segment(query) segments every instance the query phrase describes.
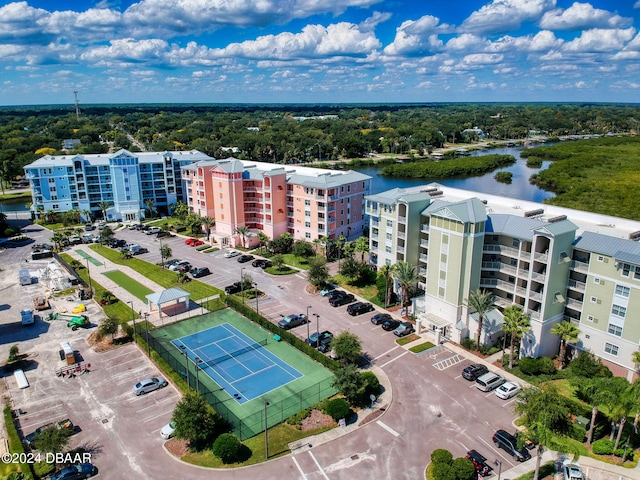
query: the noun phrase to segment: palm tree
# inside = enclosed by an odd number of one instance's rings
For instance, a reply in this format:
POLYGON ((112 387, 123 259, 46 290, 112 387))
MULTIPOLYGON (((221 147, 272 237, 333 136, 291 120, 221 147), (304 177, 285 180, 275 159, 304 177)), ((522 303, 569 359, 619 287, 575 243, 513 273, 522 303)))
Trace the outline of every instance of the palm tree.
POLYGON ((400 284, 402 295, 402 305, 406 307, 409 303, 410 290, 418 281, 417 267, 407 262, 400 261, 392 266, 392 275, 400 284))
POLYGON ((640 350, 635 352, 632 355, 632 361, 636 366, 636 370, 640 369, 640 350))
POLYGON ((149 212, 149 216, 153 217, 155 210, 155 203, 153 199, 148 199, 145 201, 145 205, 147 209, 149 212))
POLYGON ((162 268, 164 269, 165 268, 164 264, 164 260, 170 258, 172 255, 172 250, 170 246, 166 244, 162 244, 160 248, 161 260, 162 268))
POLYGON ((102 201, 98 203, 98 206, 102 213, 103 219, 104 220, 108 219, 107 218, 106 211, 111 207, 112 203, 113 202, 107 201, 102 201))
POLYGON ((481 337, 484 315, 494 308, 495 296, 489 291, 482 289, 478 289, 469 293, 469 298, 465 300, 465 304, 472 313, 478 313, 477 345, 477 350, 480 351, 481 341, 481 337))
POLYGON ((264 245, 266 245, 269 240, 269 239, 268 235, 261 231, 257 234, 260 244, 260 250, 262 254, 263 250, 264 245))
POLYGON ((215 219, 209 216, 203 216, 202 219, 201 225, 205 228, 205 231, 207 240, 208 240, 210 235, 211 229, 215 224, 215 219))
POLYGON ((566 346, 567 342, 576 342, 580 333, 580 330, 568 321, 563 321, 556 324, 550 329, 551 333, 558 336, 561 342, 559 355, 560 363, 559 367, 562 369, 566 366, 566 346))
POLYGON ((369 252, 369 241, 367 237, 359 237, 355 242, 354 250, 357 252, 361 253, 361 261, 365 260, 364 259, 364 254, 368 252, 369 252))
POLYGON ((328 256, 328 248, 327 248, 330 242, 330 239, 326 236, 321 236, 318 240, 319 245, 322 247, 323 251, 323 255, 326 259, 328 256))
POLYGON ((246 238, 249 232, 249 227, 242 225, 244 226, 238 226, 235 230, 235 234, 240 235, 242 239, 242 243, 244 248, 246 248, 246 238))
POLYGON ((384 307, 387 308, 389 299, 391 295, 393 285, 392 280, 392 274, 393 268, 391 265, 385 264, 379 270, 380 274, 385 277, 385 289, 386 287, 385 296, 385 303, 384 307))
POLYGON ((57 250, 62 250, 62 246, 63 242, 66 237, 61 231, 57 231, 52 235, 51 240, 56 246, 57 250))
POLYGON ((513 368, 513 360, 515 352, 515 345, 516 341, 522 338, 531 328, 529 318, 527 314, 525 314, 521 306, 517 305, 513 305, 504 309, 504 321, 502 329, 505 333, 509 333, 511 338, 510 343, 510 349, 509 368, 513 368))
POLYGON ((92 220, 92 214, 91 210, 84 210, 83 209, 82 214, 84 217, 86 222, 91 222, 92 220))

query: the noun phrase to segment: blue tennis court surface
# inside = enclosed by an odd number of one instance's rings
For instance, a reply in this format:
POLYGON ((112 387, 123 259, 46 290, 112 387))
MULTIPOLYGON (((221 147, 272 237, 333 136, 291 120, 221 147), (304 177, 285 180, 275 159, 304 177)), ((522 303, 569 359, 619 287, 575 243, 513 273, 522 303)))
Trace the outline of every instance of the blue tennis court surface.
POLYGON ((226 323, 171 341, 175 347, 185 352, 189 359, 240 404, 244 403, 301 377, 301 373, 263 347, 267 340, 256 342, 229 324, 226 323))

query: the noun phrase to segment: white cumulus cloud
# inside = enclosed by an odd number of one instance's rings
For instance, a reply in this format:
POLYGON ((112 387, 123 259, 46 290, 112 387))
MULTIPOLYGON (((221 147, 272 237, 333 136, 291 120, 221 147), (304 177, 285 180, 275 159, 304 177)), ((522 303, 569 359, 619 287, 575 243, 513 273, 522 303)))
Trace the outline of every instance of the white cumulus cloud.
POLYGON ((396 35, 394 41, 384 48, 384 53, 388 55, 400 55, 423 54, 438 51, 442 49, 443 43, 438 37, 438 33, 449 28, 447 25, 442 25, 437 17, 427 15, 415 20, 408 20, 403 22, 396 30, 396 35))
POLYGON ((556 0, 494 0, 489 4, 485 5, 478 10, 472 13, 468 18, 464 20, 460 28, 461 32, 486 33, 505 32, 510 30, 517 29, 526 21, 537 21, 541 16, 545 12, 556 7, 556 0))
POLYGON ((583 31, 581 36, 564 44, 563 49, 567 51, 576 52, 610 52, 617 51, 624 47, 626 43, 630 41, 634 36, 637 31, 632 27, 627 29, 594 29, 583 31))
POLYGON ((576 2, 567 9, 555 9, 544 13, 539 23, 542 28, 553 30, 573 30, 583 28, 625 28, 632 24, 632 19, 622 17, 606 10, 593 8, 592 4, 576 2))

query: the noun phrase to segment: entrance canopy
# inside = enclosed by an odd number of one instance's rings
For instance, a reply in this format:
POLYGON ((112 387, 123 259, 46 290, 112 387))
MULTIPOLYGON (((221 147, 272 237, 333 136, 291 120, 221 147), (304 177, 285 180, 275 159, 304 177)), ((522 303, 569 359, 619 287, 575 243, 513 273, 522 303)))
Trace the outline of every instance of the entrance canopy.
POLYGON ((150 310, 154 310, 153 305, 155 305, 157 309, 159 318, 162 318, 163 306, 171 304, 171 307, 167 309, 169 311, 169 316, 179 313, 186 310, 189 304, 190 293, 177 287, 173 287, 162 291, 150 294, 146 296, 149 304, 150 310))

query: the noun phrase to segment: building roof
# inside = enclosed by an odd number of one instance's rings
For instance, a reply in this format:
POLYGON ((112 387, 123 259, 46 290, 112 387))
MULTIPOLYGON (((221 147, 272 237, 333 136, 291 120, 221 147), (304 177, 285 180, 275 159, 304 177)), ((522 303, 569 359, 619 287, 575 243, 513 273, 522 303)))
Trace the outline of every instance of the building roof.
POLYGON ((92 166, 97 165, 109 165, 109 159, 122 156, 127 156, 137 158, 140 163, 154 163, 162 161, 163 157, 170 156, 175 159, 189 161, 205 160, 210 159, 207 155, 197 150, 185 151, 144 152, 130 152, 127 150, 122 149, 115 153, 93 154, 60 155, 58 156, 46 155, 25 166, 25 168, 49 168, 57 166, 72 166, 74 161, 80 160, 84 163, 92 166))
POLYGON ((160 306, 164 304, 184 298, 189 299, 190 293, 184 290, 177 287, 173 287, 162 291, 146 295, 146 297, 150 303, 160 306))
POLYGON ((368 195, 364 198, 369 201, 390 205, 402 202, 410 203, 415 201, 426 200, 430 199, 431 197, 427 192, 419 190, 415 188, 396 188, 372 195, 368 195))
POLYGON ((472 223, 485 222, 487 218, 485 205, 478 198, 472 198, 454 203, 441 200, 436 200, 421 212, 424 215, 433 215, 446 218, 454 218, 463 223, 472 223))
POLYGON ((289 184, 300 185, 306 187, 323 189, 334 188, 343 185, 361 181, 367 181, 372 178, 369 176, 352 170, 346 171, 335 171, 331 170, 325 171, 320 170, 315 176, 312 172, 299 172, 297 169, 287 174, 287 181, 289 184))
POLYGON ((533 240, 535 234, 547 232, 552 235, 556 235, 577 230, 578 228, 575 224, 568 220, 563 220, 558 222, 550 223, 540 220, 531 218, 516 216, 512 214, 490 214, 486 229, 487 232, 499 233, 523 240, 533 240))
POLYGON ((640 264, 640 244, 634 241, 622 239, 597 233, 589 232, 584 232, 581 236, 576 239, 574 243, 574 247, 579 249, 612 257, 619 260, 629 263, 640 264))

